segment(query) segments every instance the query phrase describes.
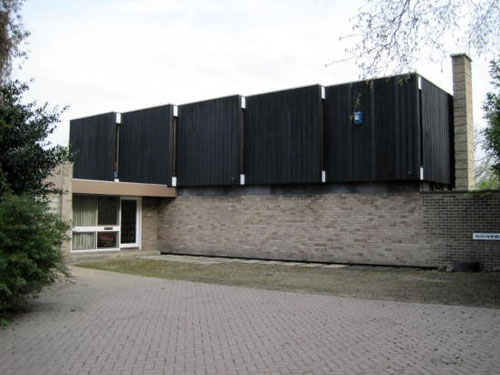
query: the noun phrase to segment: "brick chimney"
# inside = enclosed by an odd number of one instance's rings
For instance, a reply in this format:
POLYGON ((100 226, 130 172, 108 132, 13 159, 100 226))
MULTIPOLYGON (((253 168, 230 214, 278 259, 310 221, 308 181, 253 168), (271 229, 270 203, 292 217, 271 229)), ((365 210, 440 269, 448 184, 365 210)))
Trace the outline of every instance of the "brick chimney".
POLYGON ((474 179, 474 139, 473 122, 472 99, 471 58, 465 54, 457 54, 451 56, 452 60, 453 82, 453 108, 454 130, 455 187, 456 190, 469 190, 474 189, 475 184, 474 179))

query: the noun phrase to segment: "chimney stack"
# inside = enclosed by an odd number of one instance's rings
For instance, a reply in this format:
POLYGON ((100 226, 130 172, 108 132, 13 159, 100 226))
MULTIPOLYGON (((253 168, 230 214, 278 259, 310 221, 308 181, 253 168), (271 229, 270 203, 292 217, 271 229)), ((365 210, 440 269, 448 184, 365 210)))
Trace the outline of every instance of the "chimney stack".
POLYGON ((453 82, 453 108, 454 130, 454 150, 455 186, 455 190, 469 190, 474 189, 475 185, 474 160, 474 139, 473 122, 472 99, 471 58, 465 54, 457 54, 451 56, 452 60, 453 82))

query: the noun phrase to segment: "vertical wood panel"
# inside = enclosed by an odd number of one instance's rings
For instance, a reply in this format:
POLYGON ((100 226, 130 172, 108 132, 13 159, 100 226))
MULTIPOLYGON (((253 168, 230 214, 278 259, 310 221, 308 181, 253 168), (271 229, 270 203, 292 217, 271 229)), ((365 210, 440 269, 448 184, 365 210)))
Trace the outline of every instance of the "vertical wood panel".
POLYGON ((125 182, 130 182, 160 184, 170 184, 171 178, 171 131, 173 119, 173 110, 171 104, 162 106, 122 113, 122 122, 120 129, 119 180, 125 182))
POLYGON ((115 165, 116 139, 116 114, 112 112, 78 119, 70 120, 70 146, 75 153, 73 171, 73 178, 112 181, 115 165))
POLYGON ((246 109, 244 113, 244 171, 247 184, 270 184, 316 182, 321 182, 323 129, 322 118, 321 87, 316 85, 307 87, 251 96, 246 98, 246 109))
MULTIPOLYGON (((422 90, 418 90, 418 76, 413 74, 326 87, 326 100, 321 100, 321 89, 318 85, 251 96, 246 98, 246 110, 241 110, 241 97, 235 96, 188 104, 179 107, 179 118, 173 119, 173 109, 170 105, 123 113, 120 140, 119 177, 121 181, 148 183, 169 184, 174 173, 178 178, 178 186, 210 186, 239 184, 239 173, 245 173, 247 185, 321 182, 321 169, 326 169, 327 182, 385 181, 419 180, 420 164, 424 166, 424 180, 450 185, 452 177, 452 138, 451 96, 422 78, 422 90), (363 112, 363 124, 357 126, 352 122, 355 111, 363 112)), ((109 113, 71 121, 70 142, 77 153, 73 175, 77 178, 112 180, 116 145, 115 113, 109 113)))
POLYGON ((419 178, 419 131, 417 89, 417 80, 415 75, 386 78, 373 81, 376 111, 376 129, 374 133, 375 141, 375 153, 377 157, 377 162, 375 166, 375 180, 410 180, 419 178))
POLYGON ((451 96, 428 81, 422 78, 422 89, 421 93, 422 107, 422 135, 423 145, 422 150, 423 154, 424 180, 445 184, 451 184, 452 155, 450 142, 452 129, 452 117, 450 113, 450 109, 452 100, 451 96))
POLYGON ((418 115, 416 77, 412 75, 386 78, 327 87, 325 105, 325 158, 328 182, 367 181, 413 180, 418 178, 418 115), (354 112, 363 112, 363 123, 357 126, 353 120, 354 112))
POLYGON ((241 96, 231 96, 227 97, 183 105, 179 107, 179 115, 177 133, 177 168, 178 186, 202 186, 235 185, 239 184, 239 176, 241 169, 241 149, 242 121, 241 96))

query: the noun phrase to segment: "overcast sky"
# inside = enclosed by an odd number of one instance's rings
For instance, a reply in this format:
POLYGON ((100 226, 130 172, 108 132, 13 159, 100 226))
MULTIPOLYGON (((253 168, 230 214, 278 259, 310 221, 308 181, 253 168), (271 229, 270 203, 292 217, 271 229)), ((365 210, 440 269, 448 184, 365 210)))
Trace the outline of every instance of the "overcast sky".
MULTIPOLYGON (((312 84, 328 85, 357 80, 359 75, 352 62, 333 64, 326 68, 324 64, 346 57, 343 52, 348 45, 338 40, 340 36, 348 34, 351 29, 349 19, 355 15, 360 1, 269 0, 243 1, 232 0, 212 1, 126 0, 28 0, 23 11, 25 26, 31 33, 28 46, 29 56, 21 71, 16 73, 23 80, 34 78, 29 98, 55 105, 69 107, 52 139, 52 143, 67 144, 69 135, 69 119, 113 111, 121 112, 168 103, 180 104, 234 94, 247 95, 312 84)), ((481 103, 489 88, 488 63, 483 59, 473 57, 474 118, 476 124, 483 125, 481 103)), ((445 61, 441 66, 424 60, 419 63, 415 70, 439 86, 451 93, 451 61, 445 61)))

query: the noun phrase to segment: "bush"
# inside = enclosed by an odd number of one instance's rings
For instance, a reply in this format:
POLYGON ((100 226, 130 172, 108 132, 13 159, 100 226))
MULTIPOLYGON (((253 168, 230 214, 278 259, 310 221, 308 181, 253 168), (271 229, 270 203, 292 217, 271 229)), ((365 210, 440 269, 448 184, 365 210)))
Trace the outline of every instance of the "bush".
POLYGON ((67 271, 61 247, 68 225, 59 220, 55 215, 50 212, 47 203, 26 195, 5 195, 0 197, 0 319, 7 312, 15 309, 28 298, 37 294, 43 287, 56 281, 60 276, 67 275, 67 271))

